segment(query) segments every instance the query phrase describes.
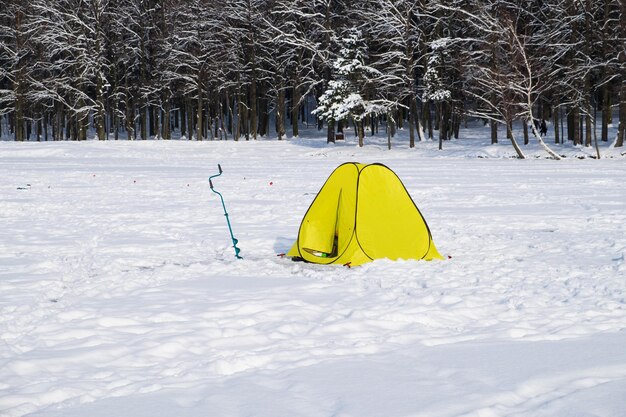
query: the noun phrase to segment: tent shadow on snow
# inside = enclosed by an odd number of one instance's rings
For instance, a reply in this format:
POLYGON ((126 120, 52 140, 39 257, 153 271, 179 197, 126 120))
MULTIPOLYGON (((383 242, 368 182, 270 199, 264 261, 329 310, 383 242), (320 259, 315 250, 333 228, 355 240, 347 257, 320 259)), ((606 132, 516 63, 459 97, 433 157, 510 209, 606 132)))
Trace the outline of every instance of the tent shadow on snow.
POLYGON ((435 247, 430 230, 422 215, 399 178, 391 169, 381 164, 365 164, 351 162, 343 164, 336 168, 326 181, 314 199, 302 220, 296 241, 286 255, 293 259, 320 264, 334 264, 356 266, 376 259, 387 258, 392 260, 405 259, 426 260, 443 259, 435 247))

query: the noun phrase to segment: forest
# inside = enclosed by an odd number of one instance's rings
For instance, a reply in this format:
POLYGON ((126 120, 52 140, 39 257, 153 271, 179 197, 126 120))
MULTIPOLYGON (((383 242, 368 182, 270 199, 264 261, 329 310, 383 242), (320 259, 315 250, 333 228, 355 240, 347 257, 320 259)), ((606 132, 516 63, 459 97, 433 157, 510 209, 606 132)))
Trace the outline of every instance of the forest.
POLYGON ((610 141, 622 147, 626 133, 626 1, 616 0, 228 0, 1 0, 0 15, 0 138, 24 140, 74 140, 139 139, 248 140, 269 135, 271 126, 278 140, 298 136, 299 120, 312 119, 331 143, 349 123, 363 144, 367 134, 376 134, 380 125, 391 136, 399 126, 408 129, 410 146, 426 138, 437 138, 441 142, 458 136, 463 119, 479 118, 491 126, 491 142, 497 143, 499 133, 518 147, 511 131, 512 122, 524 121, 524 141, 537 132, 536 121, 549 120, 556 143, 571 141, 576 145, 591 146, 594 140, 610 141), (608 126, 619 123, 617 137, 609 137, 608 126))

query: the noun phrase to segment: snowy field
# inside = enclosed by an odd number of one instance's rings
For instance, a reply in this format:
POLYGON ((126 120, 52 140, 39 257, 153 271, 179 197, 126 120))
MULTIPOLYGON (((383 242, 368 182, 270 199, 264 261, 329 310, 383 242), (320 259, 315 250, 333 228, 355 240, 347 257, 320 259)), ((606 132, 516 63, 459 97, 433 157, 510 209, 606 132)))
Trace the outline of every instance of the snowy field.
POLYGON ((524 148, 530 159, 518 161, 510 144, 488 145, 488 130, 476 130, 475 138, 448 142, 441 153, 433 141, 409 150, 403 137, 388 151, 383 139, 358 149, 353 138, 333 146, 311 132, 302 139, 225 142, 151 141, 26 143, 0 142, 0 415, 4 417, 406 417, 622 417, 626 416, 626 157, 603 144, 601 161, 586 157, 596 151, 567 145, 553 147, 566 158, 555 162, 535 145, 524 148), (301 219, 323 182, 338 164, 349 161, 385 163, 399 175, 426 219, 445 261, 377 261, 355 268, 297 263, 275 256, 290 249, 301 219), (213 182, 224 197, 243 260, 235 259, 219 198, 211 192, 207 179, 221 163, 225 173, 213 182))

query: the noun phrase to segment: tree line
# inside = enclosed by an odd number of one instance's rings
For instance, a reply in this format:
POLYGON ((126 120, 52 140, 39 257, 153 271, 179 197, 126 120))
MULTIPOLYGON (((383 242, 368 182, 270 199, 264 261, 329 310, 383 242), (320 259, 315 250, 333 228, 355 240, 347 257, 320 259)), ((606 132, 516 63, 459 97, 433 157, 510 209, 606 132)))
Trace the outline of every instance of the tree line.
POLYGON ((551 120, 555 141, 593 146, 598 125, 601 139, 622 146, 626 133, 626 1, 617 0, 232 0, 1 0, 0 14, 0 135, 18 140, 85 140, 91 130, 100 139, 170 139, 175 135, 192 139, 254 139, 268 134, 272 123, 277 137, 298 136, 299 121, 312 111, 319 129, 325 129, 329 142, 348 124, 354 125, 361 145, 368 130, 374 135, 382 124, 390 138, 399 127, 408 127, 411 148, 417 140, 438 137, 440 143, 458 135, 463 118, 478 117, 491 126, 491 142, 498 142, 499 125, 522 158, 523 154, 513 133, 512 122, 523 120, 525 143, 530 133, 540 138, 533 120, 551 120), (615 114, 619 121, 617 139, 607 136, 615 114))

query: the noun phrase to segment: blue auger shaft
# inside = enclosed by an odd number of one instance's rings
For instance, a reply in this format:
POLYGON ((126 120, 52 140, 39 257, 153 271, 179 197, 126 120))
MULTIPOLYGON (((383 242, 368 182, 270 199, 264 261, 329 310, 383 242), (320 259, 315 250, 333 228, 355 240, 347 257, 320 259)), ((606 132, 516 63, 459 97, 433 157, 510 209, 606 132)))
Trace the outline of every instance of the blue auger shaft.
POLYGON ((221 175, 223 171, 222 170, 220 164, 218 164, 218 169, 219 173, 210 177, 209 178, 210 187, 213 192, 219 195, 223 208, 231 238, 233 243, 233 247, 235 251, 235 257, 238 259, 243 259, 239 254, 240 250, 237 246, 238 240, 234 237, 228 213, 227 213, 224 200, 222 194, 215 190, 212 181, 212 179, 221 175))

